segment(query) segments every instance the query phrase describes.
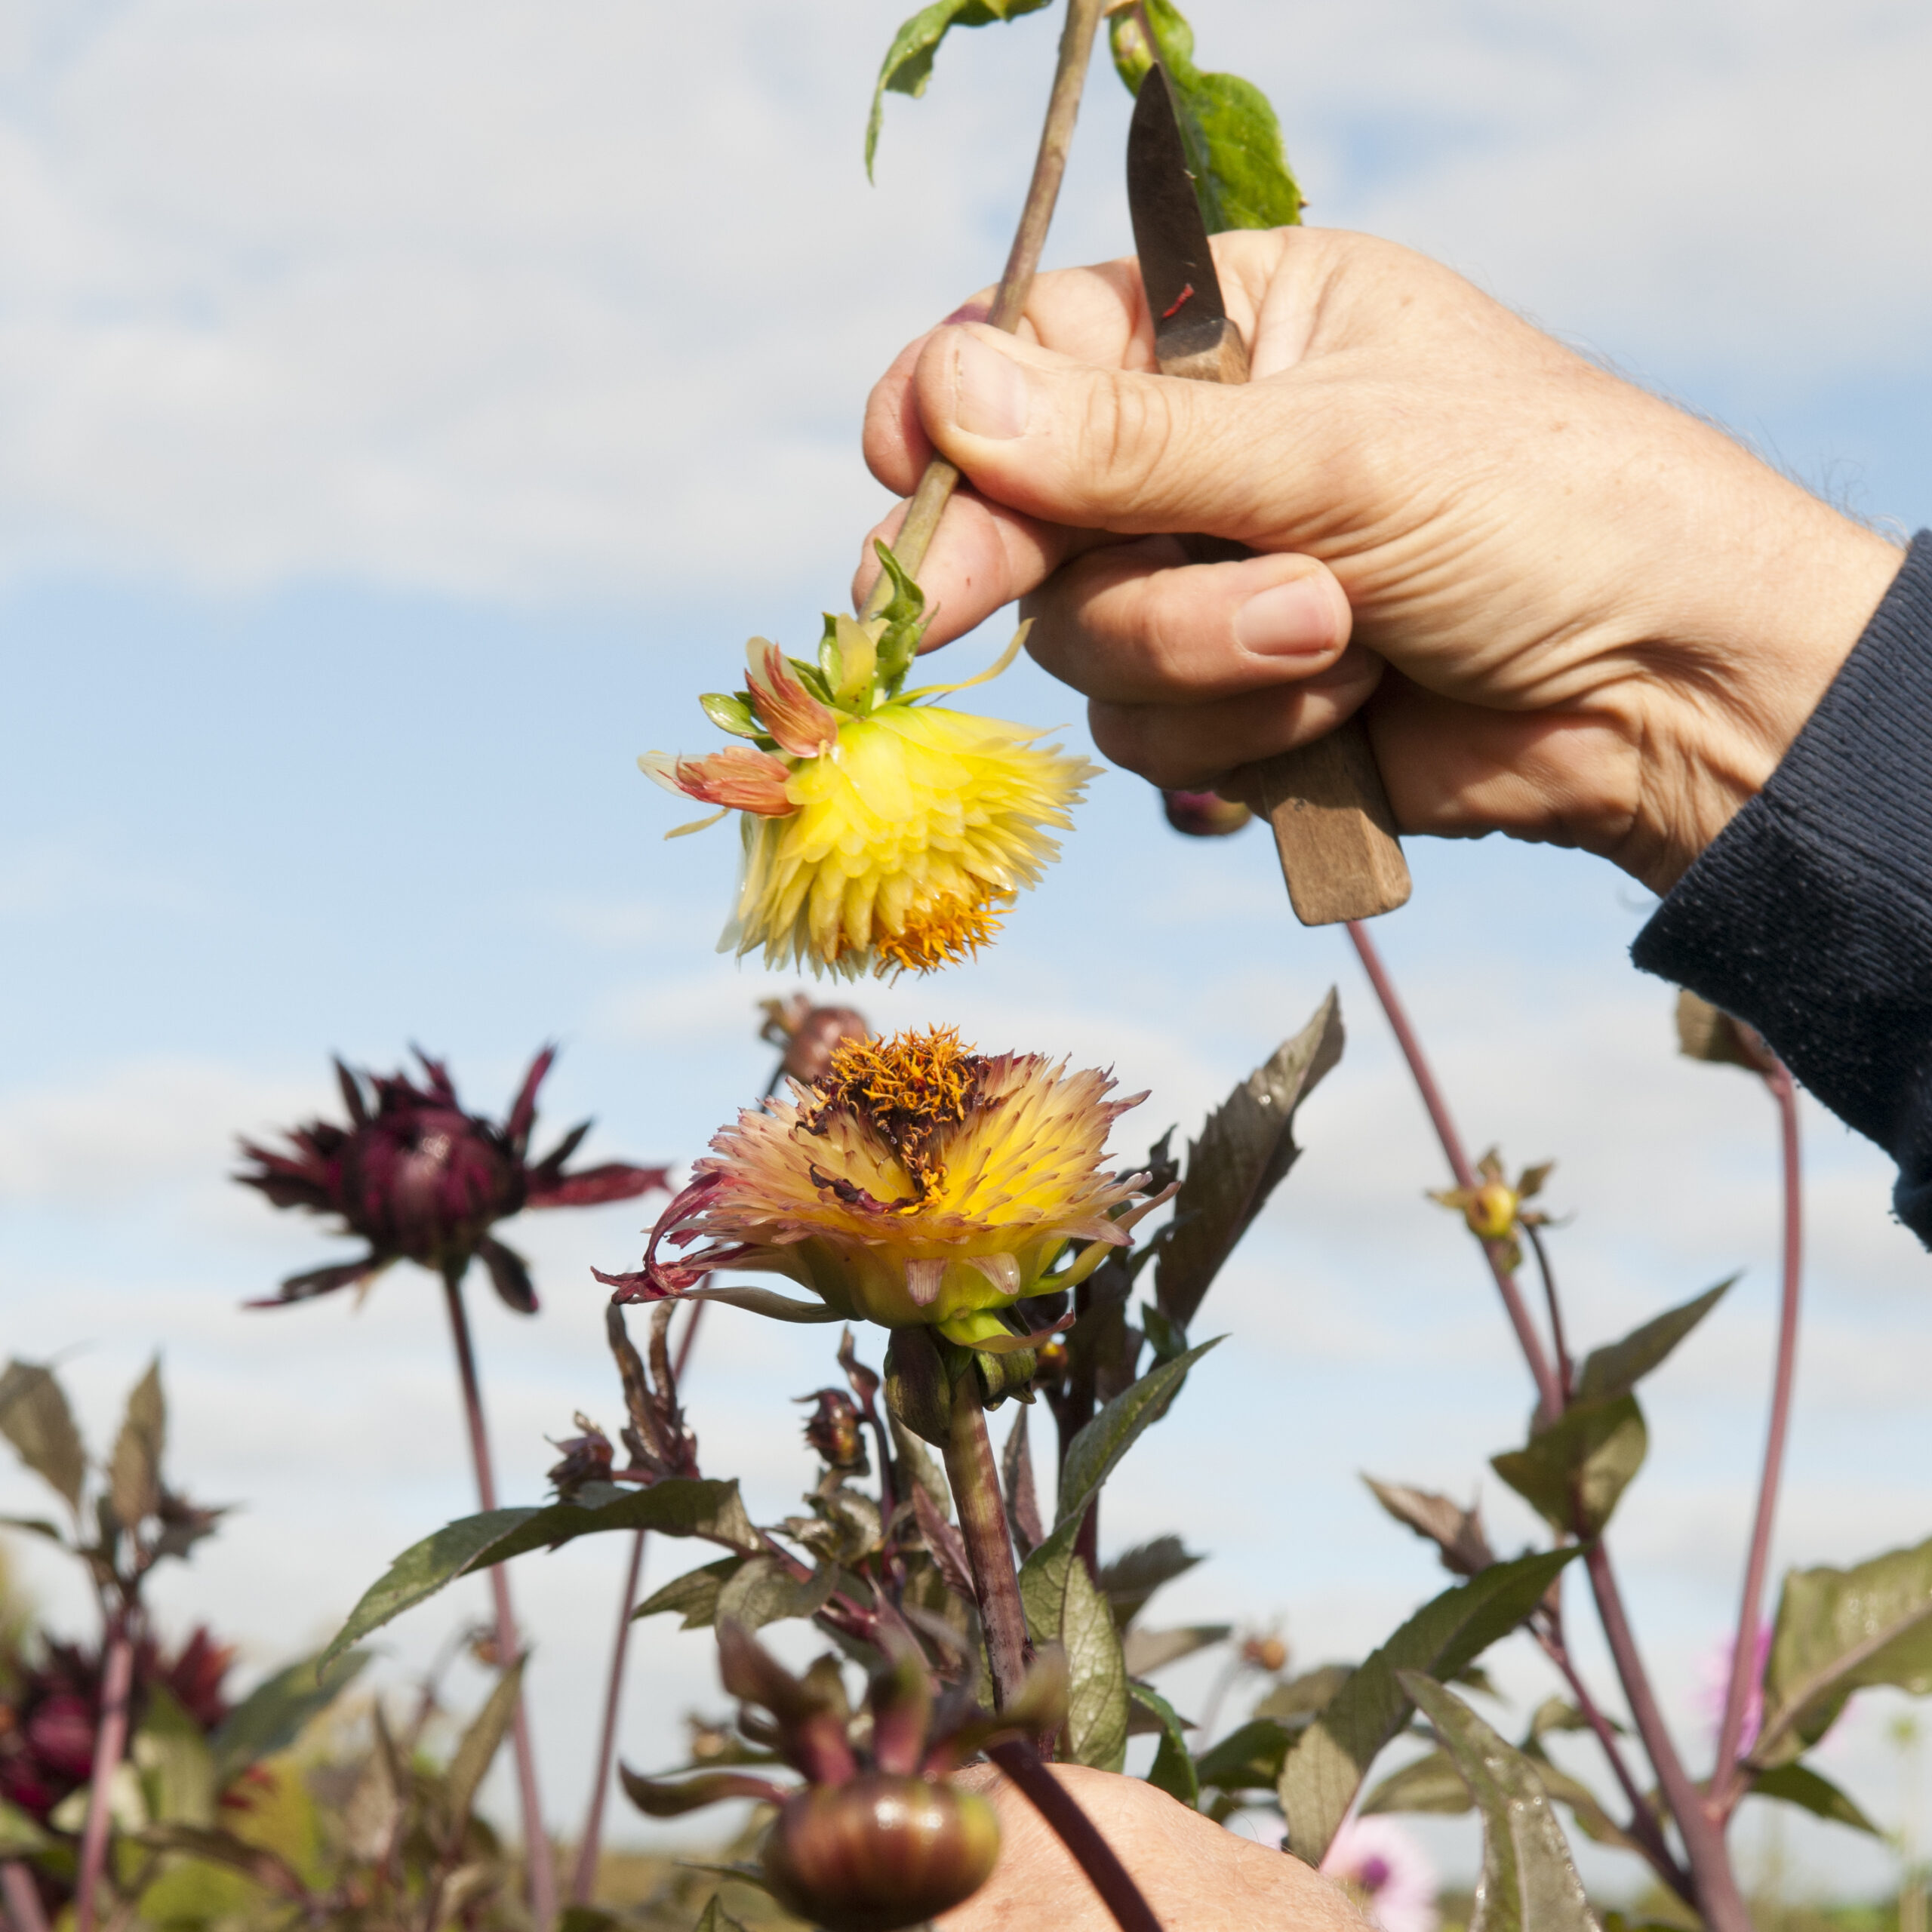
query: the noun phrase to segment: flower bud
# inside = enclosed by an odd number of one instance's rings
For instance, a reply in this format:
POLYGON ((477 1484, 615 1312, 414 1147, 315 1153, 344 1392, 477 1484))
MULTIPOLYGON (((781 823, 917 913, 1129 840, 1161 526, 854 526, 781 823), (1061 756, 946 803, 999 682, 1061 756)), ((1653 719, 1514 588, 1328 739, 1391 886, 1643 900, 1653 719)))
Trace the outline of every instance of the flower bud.
POLYGON ((869 1466, 860 1429, 858 1409, 852 1398, 841 1391, 828 1389, 798 1399, 802 1402, 817 1402, 816 1411, 805 1423, 803 1432, 806 1444, 816 1452, 829 1469, 863 1475, 869 1466))
POLYGON ((1223 798, 1212 792, 1162 791, 1164 814, 1171 827, 1188 837, 1222 838, 1244 829, 1254 815, 1247 805, 1223 798))
POLYGON ((1242 1646, 1243 1660, 1258 1669, 1270 1674, 1279 1674, 1285 1667, 1288 1656, 1287 1647, 1280 1636, 1273 1634, 1247 1639, 1242 1646))
POLYGON ((561 1452, 560 1460, 548 1471, 548 1479, 561 1500, 571 1500, 587 1483, 610 1481, 614 1461, 612 1443, 603 1432, 579 1411, 574 1418, 580 1435, 562 1441, 552 1440, 552 1445, 561 1452))
POLYGON ((1472 1191, 1465 1208, 1466 1218, 1472 1232, 1484 1240, 1501 1240, 1508 1235, 1517 1222, 1520 1201, 1517 1192, 1500 1181, 1489 1183, 1472 1191))
POLYGON ((767 1836, 761 1857, 764 1877, 780 1905, 827 1932, 893 1932, 934 1918, 968 1898, 990 1875, 997 1859, 1000 1838, 995 1814, 983 1798, 924 1779, 873 1773, 839 1786, 808 1787, 786 1801, 767 1836))

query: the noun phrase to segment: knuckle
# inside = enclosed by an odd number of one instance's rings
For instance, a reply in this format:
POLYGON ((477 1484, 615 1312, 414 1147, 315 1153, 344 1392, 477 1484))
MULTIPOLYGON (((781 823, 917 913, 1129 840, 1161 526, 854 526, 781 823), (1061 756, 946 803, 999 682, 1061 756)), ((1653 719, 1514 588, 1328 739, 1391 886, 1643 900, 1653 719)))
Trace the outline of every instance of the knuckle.
POLYGON ((1176 430, 1171 398, 1155 378, 1121 374, 1095 381, 1084 401, 1077 450, 1080 476, 1089 482, 1095 507, 1130 514, 1149 496, 1152 485, 1168 460, 1176 430))

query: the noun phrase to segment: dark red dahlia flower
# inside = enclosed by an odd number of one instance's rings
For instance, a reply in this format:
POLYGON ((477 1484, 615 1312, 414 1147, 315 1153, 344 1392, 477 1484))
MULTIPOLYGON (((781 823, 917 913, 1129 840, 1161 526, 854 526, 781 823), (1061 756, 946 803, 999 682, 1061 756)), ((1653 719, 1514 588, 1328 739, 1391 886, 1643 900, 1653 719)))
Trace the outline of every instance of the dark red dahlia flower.
MULTIPOLYGON (((43 1824, 65 1798, 89 1781, 102 1692, 103 1661, 99 1651, 50 1641, 39 1663, 15 1667, 11 1685, 0 1705, 0 1797, 43 1824)), ((164 1657, 150 1638, 136 1645, 131 1716, 137 1728, 156 1686, 165 1687, 205 1735, 214 1732, 229 1712, 222 1686, 235 1654, 232 1647, 216 1643, 205 1627, 198 1627, 172 1660, 164 1657)))
POLYGON ((596 1204, 667 1188, 668 1169, 613 1163, 568 1173, 564 1166, 592 1124, 580 1123, 540 1161, 528 1160, 538 1088, 555 1055, 551 1047, 536 1056, 504 1123, 464 1112, 445 1065, 416 1050, 427 1080, 420 1086, 408 1072, 360 1075, 335 1062, 349 1122, 311 1121, 288 1132, 291 1152, 275 1152, 243 1140, 242 1152, 257 1167, 234 1178, 263 1192, 275 1205, 340 1216, 346 1231, 368 1241, 368 1255, 288 1278, 277 1297, 251 1306, 275 1306, 313 1297, 365 1280, 398 1260, 408 1260, 454 1278, 480 1257, 500 1298, 519 1312, 534 1312, 537 1300, 524 1260, 491 1233, 494 1225, 526 1209, 596 1204))

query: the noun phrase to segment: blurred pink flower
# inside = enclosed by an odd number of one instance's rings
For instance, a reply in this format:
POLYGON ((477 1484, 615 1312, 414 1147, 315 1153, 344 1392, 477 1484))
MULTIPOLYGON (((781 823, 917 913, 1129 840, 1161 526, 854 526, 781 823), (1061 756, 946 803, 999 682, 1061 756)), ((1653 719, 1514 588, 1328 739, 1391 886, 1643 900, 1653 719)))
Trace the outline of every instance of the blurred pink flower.
MULTIPOLYGON (((1698 1668, 1697 1705, 1714 1742, 1720 1731, 1728 1694, 1736 1645, 1734 1635, 1719 1641, 1702 1654, 1698 1668)), ((1772 1640, 1772 1626, 1766 1623, 1759 1629, 1750 1689, 1747 1697, 1738 1743, 1740 1754, 1748 1752, 1756 1740, 1762 1717, 1762 1681, 1772 1640)))
POLYGON ((1384 1932, 1436 1932, 1438 1877, 1432 1862, 1417 1838, 1392 1818, 1380 1816, 1349 1818, 1339 1829, 1319 1867, 1323 1875, 1346 1887, 1372 1922, 1384 1932))

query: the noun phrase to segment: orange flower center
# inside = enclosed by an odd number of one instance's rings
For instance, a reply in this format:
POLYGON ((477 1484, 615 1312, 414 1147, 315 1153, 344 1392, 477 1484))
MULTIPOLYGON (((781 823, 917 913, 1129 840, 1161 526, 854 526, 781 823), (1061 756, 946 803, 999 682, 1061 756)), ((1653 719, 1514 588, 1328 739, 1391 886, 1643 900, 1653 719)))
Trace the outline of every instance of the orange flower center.
POLYGON ((877 933, 873 943, 881 972, 891 969, 924 972, 976 957, 980 947, 990 943, 1000 931, 1002 915, 992 903, 979 903, 963 897, 948 897, 909 914, 898 931, 877 933))
POLYGON ((848 1038, 834 1049, 827 1072, 815 1084, 823 1103, 811 1117, 814 1128, 830 1110, 843 1106, 860 1116, 894 1149, 922 1198, 943 1179, 946 1168, 931 1145, 943 1129, 964 1121, 987 1063, 960 1042, 956 1026, 903 1032, 883 1041, 848 1038))

